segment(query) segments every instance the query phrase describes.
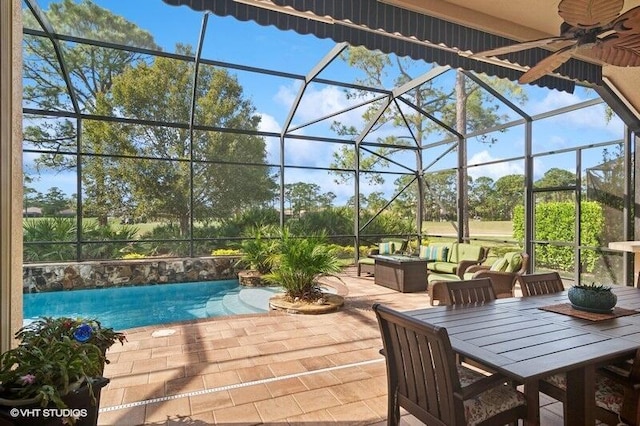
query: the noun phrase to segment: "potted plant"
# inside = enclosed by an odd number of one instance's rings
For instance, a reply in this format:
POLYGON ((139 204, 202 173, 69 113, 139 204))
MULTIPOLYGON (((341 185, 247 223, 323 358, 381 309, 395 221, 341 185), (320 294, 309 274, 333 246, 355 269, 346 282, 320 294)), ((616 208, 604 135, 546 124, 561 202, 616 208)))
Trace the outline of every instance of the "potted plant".
MULTIPOLYGON (((83 343, 93 344, 99 347, 104 356, 108 348, 118 341, 123 345, 127 338, 123 333, 115 331, 109 327, 103 327, 101 323, 94 319, 90 319, 63 317, 42 317, 21 328, 16 334, 16 338, 24 345, 33 345, 37 346, 46 344, 49 340, 59 340, 65 336, 83 343)), ((108 359, 104 361, 108 364, 108 359)))
POLYGON ((617 297, 612 291, 610 286, 592 284, 576 285, 572 286, 568 292, 568 297, 573 307, 580 310, 599 313, 610 313, 617 303, 617 297))
POLYGON ((252 227, 247 234, 250 238, 242 241, 242 252, 241 261, 251 269, 239 271, 238 275, 240 284, 250 286, 263 286, 268 283, 263 280, 263 276, 269 273, 272 267, 272 257, 276 243, 270 237, 276 234, 276 229, 272 226, 265 225, 252 227))
POLYGON ((270 303, 272 307, 282 301, 287 302, 287 310, 308 313, 318 313, 336 309, 343 304, 343 298, 335 295, 324 293, 317 280, 322 276, 335 274, 340 271, 340 263, 332 248, 324 243, 324 235, 318 234, 306 237, 296 237, 286 227, 282 232, 278 247, 278 252, 272 256, 272 272, 264 276, 266 280, 276 285, 282 286, 285 290, 284 295, 276 295, 272 297, 270 303), (324 308, 316 309, 319 305, 324 308))
POLYGON ((0 419, 5 418, 13 424, 59 424, 66 423, 84 425, 95 425, 97 421, 97 414, 100 391, 109 381, 102 376, 106 360, 105 351, 118 340, 122 343, 126 340, 125 335, 110 328, 102 327, 98 321, 90 320, 64 318, 42 318, 22 328, 16 333, 16 337, 20 342, 18 346, 0 355, 0 419))

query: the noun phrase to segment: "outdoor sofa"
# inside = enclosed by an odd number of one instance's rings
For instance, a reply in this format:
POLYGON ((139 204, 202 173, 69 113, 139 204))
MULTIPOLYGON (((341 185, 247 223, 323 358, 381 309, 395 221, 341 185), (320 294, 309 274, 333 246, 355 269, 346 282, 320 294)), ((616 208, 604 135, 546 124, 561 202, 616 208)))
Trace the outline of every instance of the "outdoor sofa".
POLYGON ((473 265, 480 265, 486 260, 489 249, 485 247, 467 243, 451 242, 449 243, 431 243, 425 246, 420 246, 418 256, 427 260, 427 268, 429 274, 450 274, 462 278, 467 269, 473 265))

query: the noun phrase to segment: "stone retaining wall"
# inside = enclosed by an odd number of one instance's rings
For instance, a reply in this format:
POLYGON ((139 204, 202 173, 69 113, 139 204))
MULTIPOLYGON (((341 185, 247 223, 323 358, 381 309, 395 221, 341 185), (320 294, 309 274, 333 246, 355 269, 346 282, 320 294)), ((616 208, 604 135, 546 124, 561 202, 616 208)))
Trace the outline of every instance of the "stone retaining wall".
POLYGON ((125 260, 36 264, 27 264, 23 266, 23 292, 28 293, 80 289, 100 288, 152 284, 160 284, 199 281, 237 279, 237 272, 241 268, 239 256, 219 256, 215 257, 150 259, 136 260, 125 260))

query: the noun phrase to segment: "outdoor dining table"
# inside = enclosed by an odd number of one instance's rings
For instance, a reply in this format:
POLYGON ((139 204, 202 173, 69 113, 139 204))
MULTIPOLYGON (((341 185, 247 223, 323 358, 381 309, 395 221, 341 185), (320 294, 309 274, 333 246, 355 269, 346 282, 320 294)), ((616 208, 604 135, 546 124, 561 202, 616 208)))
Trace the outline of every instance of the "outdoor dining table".
POLYGON ((565 292, 534 297, 500 299, 479 305, 440 306, 408 311, 410 316, 447 329, 455 352, 523 384, 529 410, 529 424, 540 424, 538 380, 553 374, 563 372, 567 377, 567 417, 564 424, 580 426, 595 424, 594 411, 595 392, 594 388, 596 368, 618 360, 632 358, 640 344, 640 288, 614 286, 614 291, 618 297, 618 304, 612 314, 594 314, 572 311, 565 292), (548 309, 560 309, 567 313, 557 313, 548 309), (572 315, 579 314, 583 319, 572 315))

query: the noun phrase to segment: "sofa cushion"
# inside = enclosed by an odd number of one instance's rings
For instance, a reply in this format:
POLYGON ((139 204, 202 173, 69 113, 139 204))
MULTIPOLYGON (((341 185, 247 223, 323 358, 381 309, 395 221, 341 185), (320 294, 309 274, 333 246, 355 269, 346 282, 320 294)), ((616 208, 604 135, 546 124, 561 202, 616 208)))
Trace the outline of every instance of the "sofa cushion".
POLYGON ((506 271, 507 267, 509 266, 509 262, 506 258, 502 257, 497 260, 491 265, 490 270, 493 271, 506 271))
POLYGON ((448 261, 452 263, 458 263, 463 260, 479 261, 483 252, 482 246, 473 245, 465 243, 453 243, 450 251, 448 261))
POLYGON ((463 275, 463 279, 466 280, 474 279, 475 278, 474 275, 476 272, 465 272, 463 275))
POLYGON ((431 271, 448 274, 456 274, 458 265, 457 263, 443 262, 436 261, 427 263, 427 268, 431 271))
POLYGON ((436 273, 429 273, 427 279, 428 283, 432 283, 438 281, 460 281, 460 278, 456 275, 452 274, 436 273))
POLYGON ((449 249, 448 245, 436 244, 425 246, 420 246, 419 257, 428 261, 446 262, 448 258, 449 249))
POLYGON ((515 272, 521 269, 522 263, 522 257, 520 252, 509 252, 504 255, 504 258, 509 262, 505 270, 505 271, 510 272, 515 272))

